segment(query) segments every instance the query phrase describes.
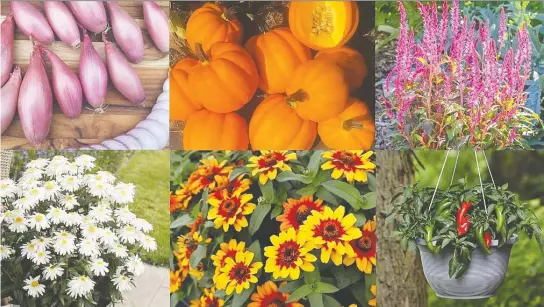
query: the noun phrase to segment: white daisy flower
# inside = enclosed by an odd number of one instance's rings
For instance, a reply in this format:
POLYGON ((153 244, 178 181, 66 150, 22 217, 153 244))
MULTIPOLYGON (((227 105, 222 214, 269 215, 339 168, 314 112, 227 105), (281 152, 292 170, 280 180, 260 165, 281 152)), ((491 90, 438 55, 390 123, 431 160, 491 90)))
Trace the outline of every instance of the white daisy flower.
POLYGON ((153 230, 153 228, 152 224, 151 224, 145 220, 140 218, 135 218, 130 224, 136 228, 137 229, 145 233, 147 233, 153 230))
POLYGON ((0 260, 8 259, 15 251, 11 248, 8 246, 4 245, 0 245, 0 260))
POLYGON ((31 189, 24 195, 28 197, 33 201, 38 202, 43 200, 45 199, 45 195, 44 190, 42 187, 35 187, 31 189))
POLYGON ((25 166, 26 169, 33 168, 39 169, 43 169, 48 165, 49 161, 46 159, 42 158, 38 158, 27 163, 25 166))
POLYGON ((130 224, 136 217, 134 213, 129 210, 128 206, 124 206, 126 207, 122 207, 115 210, 115 216, 118 222, 126 224, 130 224))
POLYGON ((46 174, 51 177, 58 177, 62 175, 67 171, 67 167, 69 162, 67 158, 62 156, 56 156, 51 159, 51 160, 47 168, 46 169, 46 174))
POLYGON ((75 206, 79 206, 79 204, 77 200, 77 196, 76 196, 72 194, 68 194, 66 195, 62 195, 59 197, 59 201, 64 208, 68 210, 72 210, 75 206))
POLYGON ((27 279, 23 282, 25 282, 25 287, 24 285, 23 289, 27 290, 28 295, 32 297, 41 297, 45 292, 45 285, 39 283, 40 276, 38 275, 37 277, 33 277, 31 276, 27 279))
POLYGON ((13 220, 10 226, 9 225, 9 230, 13 232, 20 233, 26 232, 28 230, 27 223, 27 219, 21 214, 18 215, 13 217, 13 220))
POLYGON ((115 176, 111 173, 107 171, 99 171, 96 173, 95 180, 104 182, 112 184, 116 179, 115 176))
POLYGON ((9 179, 2 179, 4 180, 0 180, 0 199, 5 198, 10 198, 15 196, 17 189, 15 184, 13 180, 9 179))
POLYGON ((64 271, 65 270, 61 267, 62 263, 60 264, 54 265, 50 265, 43 270, 43 272, 45 280, 51 280, 51 281, 55 280, 59 277, 63 275, 64 271))
POLYGON ((94 166, 94 162, 96 159, 97 158, 87 155, 81 155, 75 158, 75 160, 76 165, 77 165, 85 170, 89 170, 93 168, 94 166))
POLYGON ((35 253, 33 258, 32 259, 33 263, 37 265, 43 265, 49 263, 51 258, 50 253, 49 251, 39 251, 35 253))
POLYGON ((64 222, 66 226, 73 226, 80 225, 82 222, 83 218, 78 213, 74 212, 70 212, 65 216, 65 220, 64 222))
POLYGON ((119 228, 118 234, 121 242, 125 243, 134 244, 136 243, 142 233, 134 227, 132 226, 125 226, 120 229, 119 228))
POLYGON ((132 203, 134 198, 135 192, 135 187, 133 184, 119 183, 113 189, 111 195, 112 199, 117 203, 122 204, 132 203))
POLYGON ((4 222, 8 224, 10 224, 12 223, 15 216, 20 215, 21 210, 6 210, 5 212, 1 213, 2 215, 2 222, 4 222))
POLYGON ((71 175, 75 175, 82 174, 84 170, 84 169, 79 167, 75 162, 71 162, 67 164, 66 168, 66 172, 71 175))
POLYGON ((107 262, 100 258, 96 258, 90 262, 91 270, 94 275, 99 276, 106 276, 109 271, 108 264, 107 262))
POLYGON ((79 249, 78 250, 79 254, 82 255, 90 257, 94 257, 98 255, 100 253, 98 248, 98 244, 94 240, 90 239, 83 239, 78 245, 79 249))
POLYGON ((128 272, 132 273, 136 276, 139 276, 144 273, 145 269, 145 267, 141 259, 138 255, 134 255, 130 257, 126 263, 125 266, 128 272))
POLYGON ((31 239, 31 243, 35 245, 38 252, 39 251, 45 251, 51 244, 51 239, 49 238, 44 237, 40 237, 32 240, 31 239))
POLYGON ((47 218, 54 224, 59 224, 65 222, 67 214, 65 210, 57 207, 50 207, 47 212, 47 218))
POLYGON ((116 274, 112 280, 117 289, 121 292, 123 292, 130 291, 132 288, 132 284, 131 286, 132 281, 130 278, 123 274, 116 274))
POLYGON ((42 229, 46 229, 50 227, 49 223, 45 215, 40 213, 37 213, 30 217, 28 221, 28 225, 32 228, 36 229, 37 231, 41 231, 42 229))
POLYGON ((112 215, 112 211, 109 207, 102 205, 100 205, 95 207, 90 210, 89 215, 95 222, 100 223, 105 223, 113 220, 112 215))
POLYGON ((114 254, 117 258, 124 258, 128 257, 128 249, 123 245, 119 243, 111 247, 110 247, 109 251, 114 254))
POLYGON ((69 237, 59 237, 55 242, 53 246, 55 252, 60 255, 62 256, 67 255, 71 255, 75 252, 76 248, 76 247, 75 243, 73 239, 69 237))
POLYGON ((73 298, 84 297, 91 293, 94 288, 95 283, 90 277, 86 276, 79 276, 77 277, 73 277, 68 283, 68 288, 67 292, 69 296, 73 298))
POLYGON ((28 168, 23 172, 22 177, 24 179, 33 180, 40 179, 44 173, 43 170, 33 167, 29 167, 31 168, 28 168))
POLYGON ((26 191, 38 186, 39 182, 36 178, 28 177, 23 177, 18 180, 19 193, 20 195, 26 193, 26 191))
POLYGON ((112 188, 112 187, 109 183, 101 182, 90 182, 88 185, 89 189, 88 190, 91 195, 97 197, 103 198, 107 198, 109 195, 112 188))
POLYGON ((79 178, 78 180, 78 177, 71 175, 66 175, 61 178, 60 178, 59 182, 62 188, 67 191, 72 192, 73 192, 79 189, 81 185, 81 182, 79 178))
POLYGON ((107 228, 105 230, 104 228, 99 239, 105 246, 110 247, 118 243, 118 240, 115 234, 111 229, 107 228))
POLYGON ((21 246, 21 252, 22 256, 27 258, 28 259, 32 259, 38 251, 36 244, 29 242, 30 243, 26 243, 21 246))
POLYGON ((82 230, 82 233, 83 237, 90 239, 97 240, 102 234, 103 229, 99 227, 94 224, 86 224, 82 223, 80 226, 82 230))
POLYGON ((26 196, 22 196, 22 197, 16 200, 13 204, 15 208, 20 209, 26 212, 35 208, 38 202, 38 200, 37 199, 26 196))
POLYGON ((149 252, 150 251, 154 251, 157 249, 157 245, 156 241, 153 237, 145 235, 142 235, 140 238, 140 244, 143 249, 149 252))
POLYGON ((57 199, 60 189, 59 185, 54 181, 46 181, 43 187, 44 195, 44 199, 49 200, 53 200, 57 199))

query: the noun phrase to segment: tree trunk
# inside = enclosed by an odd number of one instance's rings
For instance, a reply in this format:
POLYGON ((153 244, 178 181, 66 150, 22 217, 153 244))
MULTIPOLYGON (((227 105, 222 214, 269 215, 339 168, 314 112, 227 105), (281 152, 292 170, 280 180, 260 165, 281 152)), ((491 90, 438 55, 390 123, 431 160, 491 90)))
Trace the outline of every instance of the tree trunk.
POLYGON ((406 253, 400 248, 400 240, 389 237, 393 230, 393 225, 385 225, 385 218, 390 209, 391 197, 401 191, 401 187, 412 182, 414 175, 414 167, 411 157, 411 152, 385 151, 377 151, 377 164, 379 168, 377 175, 377 241, 377 306, 384 307, 427 307, 427 283, 424 277, 420 259, 417 253, 410 252, 406 253))

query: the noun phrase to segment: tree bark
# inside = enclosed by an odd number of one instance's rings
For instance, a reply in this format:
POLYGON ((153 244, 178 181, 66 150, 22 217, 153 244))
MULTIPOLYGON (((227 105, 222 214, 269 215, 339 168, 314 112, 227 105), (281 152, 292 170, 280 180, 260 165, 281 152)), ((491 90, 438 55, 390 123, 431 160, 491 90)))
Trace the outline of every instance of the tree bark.
POLYGON ((386 214, 391 211, 391 200, 394 195, 401 191, 401 187, 411 183, 414 177, 414 167, 411 156, 411 152, 403 151, 377 151, 377 165, 379 169, 377 175, 377 226, 376 230, 377 236, 377 306, 384 307, 427 307, 427 283, 424 277, 420 259, 416 252, 405 252, 400 248, 400 240, 390 237, 393 230, 393 225, 385 225, 386 214))

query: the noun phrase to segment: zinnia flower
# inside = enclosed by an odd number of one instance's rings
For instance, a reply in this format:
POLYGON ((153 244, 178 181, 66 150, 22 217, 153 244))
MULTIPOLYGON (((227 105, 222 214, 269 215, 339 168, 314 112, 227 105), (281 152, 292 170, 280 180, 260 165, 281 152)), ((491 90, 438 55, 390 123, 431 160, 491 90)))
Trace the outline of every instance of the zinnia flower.
POLYGON ((183 270, 189 270, 189 264, 190 256, 198 246, 199 243, 205 241, 203 242, 208 243, 212 240, 208 238, 204 241, 202 236, 197 232, 183 236, 178 236, 177 244, 179 251, 174 251, 174 255, 175 255, 178 261, 178 266, 183 270))
POLYGON ((278 170, 285 171, 291 171, 291 167, 285 163, 288 161, 296 159, 296 153, 291 153, 287 154, 287 151, 276 151, 262 150, 260 156, 254 156, 249 158, 249 163, 246 167, 253 168, 252 173, 253 176, 259 174, 259 182, 264 185, 269 179, 273 180, 277 177, 278 170))
POLYGON ((330 207, 325 207, 324 212, 313 211, 306 221, 299 229, 300 235, 309 238, 313 238, 316 248, 321 248, 321 262, 328 263, 330 259, 336 265, 341 265, 343 255, 354 256, 354 251, 349 243, 352 240, 360 238, 362 234, 361 230, 355 227, 356 219, 352 213, 344 216, 346 207, 340 206, 333 212, 330 207))
POLYGON ((355 150, 351 151, 345 150, 339 150, 337 151, 330 151, 322 153, 322 157, 329 160, 320 167, 324 170, 334 169, 331 176, 334 179, 338 179, 343 176, 347 179, 350 183, 354 181, 363 182, 367 182, 367 172, 371 172, 376 168, 375 164, 370 161, 370 158, 373 154, 372 150, 365 153, 361 150, 355 150))
POLYGON ((170 211, 171 213, 175 212, 179 210, 183 211, 187 209, 192 198, 193 194, 189 188, 186 185, 180 184, 180 189, 179 189, 174 192, 175 196, 171 194, 170 199, 170 211))
POLYGON ((283 205, 284 210, 283 214, 277 217, 276 220, 281 223, 280 228, 281 232, 291 228, 298 230, 300 226, 304 223, 313 210, 321 212, 323 211, 322 200, 318 199, 314 201, 312 196, 303 196, 300 200, 292 199, 288 199, 283 205))
POLYGON ((215 288, 213 287, 209 289, 204 289, 202 294, 200 298, 195 300, 192 300, 191 303, 190 307, 220 307, 224 306, 224 300, 217 297, 215 297, 215 288))
POLYGON ((297 234, 294 228, 289 228, 288 230, 280 233, 279 236, 274 235, 270 238, 272 245, 264 248, 264 255, 268 257, 265 268, 265 272, 272 273, 274 278, 285 278, 289 277, 294 280, 299 278, 301 269, 308 272, 314 271, 315 268, 313 264, 317 259, 314 255, 310 253, 314 247, 311 241, 312 237, 302 236, 297 234))
POLYGON ((256 206, 255 204, 248 202, 254 197, 250 194, 243 194, 239 196, 231 195, 225 190, 217 191, 209 197, 208 202, 211 206, 207 218, 214 221, 214 226, 217 230, 222 227, 226 233, 231 225, 232 225, 236 231, 240 232, 243 228, 248 226, 248 222, 245 216, 250 214, 255 210, 256 206))
POLYGON ((228 193, 235 196, 238 196, 249 189, 251 184, 251 180, 247 178, 244 178, 245 174, 242 174, 230 180, 226 177, 217 177, 217 186, 215 190, 227 190, 228 193))
POLYGON ((205 271, 205 267, 202 261, 196 266, 198 267, 194 268, 191 266, 189 266, 189 275, 193 276, 198 282, 204 275, 205 271))
POLYGON ((220 177, 228 178, 228 175, 233 168, 232 166, 225 166, 228 160, 225 160, 220 163, 219 164, 215 157, 211 156, 201 160, 201 165, 197 166, 196 170, 189 176, 188 181, 188 187, 193 194, 197 194, 206 188, 213 190, 217 185, 217 183, 220 177))
POLYGON ((236 254, 234 259, 228 257, 225 261, 225 266, 220 269, 220 273, 217 278, 216 287, 220 290, 226 289, 226 294, 229 295, 235 291, 237 294, 241 293, 244 289, 249 289, 251 283, 257 283, 258 281, 256 275, 261 267, 263 266, 262 262, 258 262, 252 263, 254 257, 254 253, 247 251, 243 252, 239 252, 236 254))
POLYGON ((178 291, 181 286, 181 283, 182 281, 180 276, 181 270, 179 271, 170 271, 170 293, 174 293, 174 292, 178 291))
POLYGON ((344 264, 348 266, 352 265, 355 261, 359 270, 367 274, 371 274, 372 272, 373 265, 376 266, 376 236, 375 232, 376 228, 376 223, 375 219, 366 222, 363 226, 362 231, 362 236, 359 238, 351 241, 350 244, 355 252, 355 254, 351 256, 347 255, 344 259, 344 264))
POLYGON ((231 239, 228 243, 221 243, 218 250, 215 255, 210 256, 216 269, 215 274, 213 278, 215 283, 216 276, 219 272, 220 268, 222 268, 225 264, 226 258, 230 258, 234 259, 237 253, 245 251, 245 242, 242 241, 238 243, 235 239, 231 239))
POLYGON ((251 298, 252 302, 247 305, 247 307, 264 307, 273 306, 296 307, 303 307, 305 306, 297 302, 299 301, 287 303, 286 302, 289 297, 289 293, 285 293, 279 292, 277 285, 272 281, 267 281, 261 286, 257 286, 257 293, 252 293, 251 298))

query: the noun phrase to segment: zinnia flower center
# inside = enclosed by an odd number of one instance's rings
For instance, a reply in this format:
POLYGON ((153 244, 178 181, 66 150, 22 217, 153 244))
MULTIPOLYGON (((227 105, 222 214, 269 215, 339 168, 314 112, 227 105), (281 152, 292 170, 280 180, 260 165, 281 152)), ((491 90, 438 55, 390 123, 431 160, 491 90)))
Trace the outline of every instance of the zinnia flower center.
POLYGON ((308 216, 309 216, 311 212, 310 208, 306 205, 301 205, 297 208, 296 213, 296 219, 299 224, 303 224, 306 220, 308 216))
POLYGON ((267 305, 267 307, 280 307, 285 306, 283 302, 276 300, 272 302, 267 305))
POLYGON ((298 249, 298 244, 293 241, 289 241, 282 244, 279 249, 278 255, 282 265, 285 266, 292 267, 290 266, 295 266, 295 260, 299 258, 300 253, 298 249))
POLYGON ((272 154, 268 154, 268 155, 263 156, 261 160, 259 161, 260 167, 264 168, 265 167, 271 168, 277 164, 277 160, 276 159, 272 154))
POLYGON ((231 216, 235 214, 238 208, 238 206, 235 200, 231 199, 228 199, 223 202, 222 210, 223 208, 223 210, 226 214, 231 216))
POLYGON ((372 241, 370 237, 366 235, 362 237, 357 241, 357 246, 361 249, 365 251, 371 250, 372 248, 372 241))
POLYGON ((321 234, 324 239, 328 241, 332 241, 336 240, 343 235, 343 230, 340 225, 338 221, 332 220, 327 220, 322 223, 321 228, 321 234))
POLYGON ((249 274, 249 270, 247 266, 242 263, 237 263, 231 271, 230 276, 231 279, 234 279, 239 283, 245 282, 247 278, 248 280, 249 274))

